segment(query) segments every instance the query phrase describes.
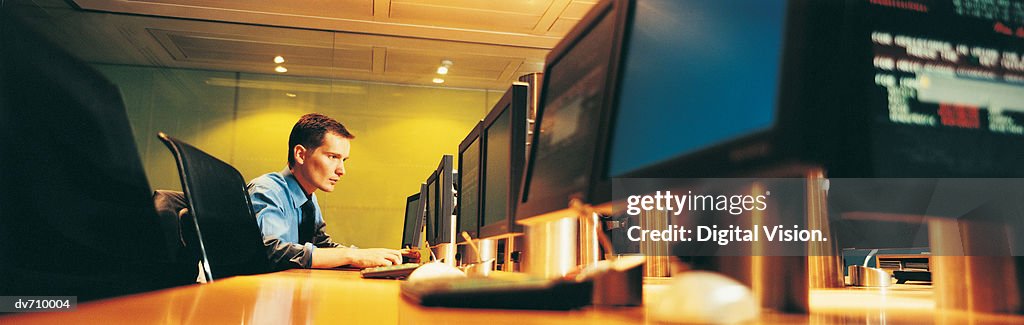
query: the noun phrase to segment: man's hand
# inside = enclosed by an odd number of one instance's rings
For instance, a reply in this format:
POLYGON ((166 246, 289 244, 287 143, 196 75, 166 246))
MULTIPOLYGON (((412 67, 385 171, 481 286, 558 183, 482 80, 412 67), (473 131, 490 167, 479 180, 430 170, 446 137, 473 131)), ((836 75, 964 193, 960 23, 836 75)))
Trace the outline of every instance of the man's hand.
POLYGON ((346 265, 362 268, 382 266, 386 266, 402 264, 402 258, 400 250, 377 248, 371 248, 369 249, 351 249, 350 261, 346 265))
POLYGON ((397 250, 380 248, 363 249, 347 248, 318 248, 313 251, 312 264, 312 268, 332 268, 346 265, 361 268, 396 265, 402 262, 401 251, 397 250))
POLYGON ((420 252, 419 250, 411 249, 402 249, 400 251, 403 257, 408 258, 411 262, 415 263, 419 263, 421 262, 420 257, 420 252))

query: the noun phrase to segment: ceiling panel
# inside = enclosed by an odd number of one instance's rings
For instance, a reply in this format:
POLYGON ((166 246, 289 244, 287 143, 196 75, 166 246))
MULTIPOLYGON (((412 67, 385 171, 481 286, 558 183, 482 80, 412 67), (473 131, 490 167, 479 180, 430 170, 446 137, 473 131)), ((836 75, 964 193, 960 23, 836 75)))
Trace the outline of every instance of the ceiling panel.
POLYGON ((565 9, 560 15, 560 18, 567 19, 573 19, 578 20, 583 18, 590 9, 594 6, 596 2, 590 1, 572 1, 565 9))
POLYGON ((273 56, 283 55, 288 72, 284 75, 435 86, 431 81, 442 59, 455 61, 443 86, 451 87, 504 90, 522 74, 542 71, 544 58, 560 37, 571 28, 593 3, 585 1, 559 0, 512 0, 508 1, 440 0, 231 1, 219 0, 76 0, 85 10, 72 7, 62 0, 22 0, 19 5, 31 8, 25 14, 50 38, 88 62, 269 74, 275 74, 273 56))
MULTIPOLYGON (((318 16, 334 18, 372 18, 374 0, 304 0, 300 1, 248 0, 241 1, 237 0, 134 0, 130 2, 154 5, 171 5, 183 8, 209 8, 236 11, 285 15, 318 16)), ((119 2, 129 2, 127 1, 115 1, 119 2)))
POLYGON ((445 26, 452 27, 487 29, 497 31, 522 32, 531 32, 541 18, 541 14, 529 14, 507 11, 498 11, 467 7, 441 6, 437 5, 401 2, 392 2, 388 18, 404 22, 417 22, 427 24, 438 22, 439 17, 444 17, 445 26))
POLYGON ((399 0, 395 1, 385 1, 393 4, 406 4, 427 5, 441 7, 470 9, 484 11, 509 12, 525 14, 538 16, 544 13, 551 5, 555 1, 549 0, 510 0, 498 1, 476 0, 399 0))
POLYGON ((554 33, 564 34, 569 32, 579 21, 575 19, 557 19, 552 25, 549 30, 554 33))
POLYGON ((176 61, 204 62, 208 63, 229 62, 241 64, 251 64, 274 68, 273 59, 279 55, 287 58, 284 64, 290 67, 301 66, 309 68, 336 68, 369 72, 372 66, 372 46, 344 46, 336 48, 311 44, 296 44, 292 42, 280 42, 270 39, 240 39, 232 35, 162 30, 149 30, 176 61))
POLYGON ((446 78, 451 79, 455 78, 478 79, 493 81, 498 81, 501 74, 513 59, 505 57, 496 57, 461 55, 442 55, 436 52, 394 49, 388 51, 388 62, 385 73, 421 75, 433 76, 441 60, 448 59, 454 62, 446 78))
POLYGON ((123 0, 70 0, 80 7, 88 10, 238 23, 259 25, 421 38, 551 49, 561 37, 548 32, 547 28, 564 9, 570 0, 539 0, 483 1, 451 0, 447 1, 379 0, 314 1, 310 0, 280 1, 171 0, 127 1, 123 0), (539 29, 532 26, 544 26, 539 29))

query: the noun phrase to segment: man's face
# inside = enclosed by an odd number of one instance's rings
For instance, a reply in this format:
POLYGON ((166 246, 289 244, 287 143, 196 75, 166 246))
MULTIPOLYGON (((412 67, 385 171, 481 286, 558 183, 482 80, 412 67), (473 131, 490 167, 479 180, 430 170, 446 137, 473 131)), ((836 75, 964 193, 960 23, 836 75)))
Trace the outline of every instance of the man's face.
POLYGON ((341 176, 345 174, 345 160, 349 158, 351 144, 350 140, 339 135, 329 132, 324 135, 322 144, 318 147, 310 149, 299 150, 295 165, 292 170, 299 180, 303 188, 307 193, 312 193, 316 188, 325 192, 332 192, 341 176))

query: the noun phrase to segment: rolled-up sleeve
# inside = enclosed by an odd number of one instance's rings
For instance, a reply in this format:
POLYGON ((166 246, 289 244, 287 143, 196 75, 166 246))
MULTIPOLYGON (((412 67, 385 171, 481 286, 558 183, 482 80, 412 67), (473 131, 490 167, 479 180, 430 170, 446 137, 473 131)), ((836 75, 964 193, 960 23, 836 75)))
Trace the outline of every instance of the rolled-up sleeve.
POLYGON ((264 244, 266 248, 268 259, 276 269, 303 268, 311 268, 312 254, 315 248, 312 243, 296 244, 297 234, 292 233, 295 227, 290 225, 296 217, 285 213, 283 207, 287 205, 287 200, 278 196, 272 191, 257 184, 249 189, 251 199, 255 216, 262 232, 264 244))

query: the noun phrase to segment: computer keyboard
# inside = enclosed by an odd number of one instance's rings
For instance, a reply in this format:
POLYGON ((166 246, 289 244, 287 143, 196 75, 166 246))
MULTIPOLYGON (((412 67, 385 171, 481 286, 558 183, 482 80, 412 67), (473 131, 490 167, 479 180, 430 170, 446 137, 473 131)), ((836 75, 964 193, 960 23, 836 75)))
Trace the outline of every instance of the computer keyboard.
POLYGON ((558 279, 528 279, 456 278, 401 283, 401 291, 403 296, 424 306, 456 307, 465 308, 527 309, 542 310, 565 310, 579 308, 590 304, 592 295, 592 283, 558 279))
POLYGON ((422 264, 410 263, 396 265, 363 269, 360 273, 363 278, 378 278, 403 279, 407 277, 422 264))

